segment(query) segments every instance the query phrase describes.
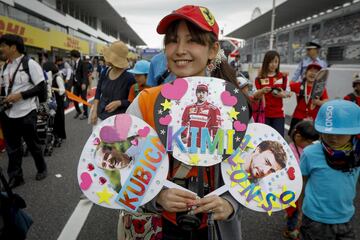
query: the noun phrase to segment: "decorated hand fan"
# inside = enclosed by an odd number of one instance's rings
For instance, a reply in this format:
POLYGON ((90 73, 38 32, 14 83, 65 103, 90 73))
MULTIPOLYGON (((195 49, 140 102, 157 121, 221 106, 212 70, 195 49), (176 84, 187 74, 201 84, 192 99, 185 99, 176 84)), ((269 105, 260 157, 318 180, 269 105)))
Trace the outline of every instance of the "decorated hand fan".
POLYGON ((172 152, 173 157, 187 165, 196 166, 210 166, 219 163, 232 154, 239 145, 246 131, 249 114, 247 100, 240 90, 230 83, 220 79, 209 77, 190 77, 186 78, 178 78, 173 82, 164 85, 156 101, 154 114, 156 129, 161 140, 168 152, 172 152))
POLYGON ((80 187, 87 198, 98 205, 110 208, 119 209, 126 209, 130 211, 136 211, 138 207, 148 202, 159 193, 166 179, 169 165, 166 151, 155 131, 146 123, 142 120, 134 116, 127 114, 120 114, 115 116, 110 117, 102 122, 92 133, 85 145, 81 155, 78 167, 78 179, 80 187))
POLYGON ((281 210, 291 206, 296 207, 295 203, 301 193, 302 187, 302 175, 297 161, 292 151, 282 136, 274 129, 267 125, 258 123, 250 123, 248 127, 246 134, 240 146, 235 153, 222 163, 221 167, 223 179, 233 197, 246 207, 253 210, 267 212, 270 216, 272 212, 281 210))
POLYGON ((329 73, 329 70, 325 69, 321 69, 316 75, 311 94, 311 99, 316 99, 317 97, 319 98, 321 97, 326 86, 327 81, 329 73))

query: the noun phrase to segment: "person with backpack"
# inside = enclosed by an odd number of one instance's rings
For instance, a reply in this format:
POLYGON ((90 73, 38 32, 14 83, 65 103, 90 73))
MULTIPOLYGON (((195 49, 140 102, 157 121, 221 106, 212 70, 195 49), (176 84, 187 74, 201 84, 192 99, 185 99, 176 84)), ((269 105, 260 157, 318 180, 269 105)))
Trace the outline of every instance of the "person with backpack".
POLYGON ((65 97, 65 85, 62 72, 61 72, 56 64, 52 62, 50 62, 44 70, 51 75, 51 79, 49 81, 49 85, 51 85, 51 93, 56 103, 56 112, 54 120, 54 128, 55 142, 55 146, 61 146, 62 140, 66 139, 65 120, 64 104, 65 102, 64 95, 65 97))
POLYGON ((354 73, 354 79, 352 85, 352 86, 354 90, 352 93, 350 93, 344 97, 344 101, 345 100, 351 101, 355 103, 359 106, 360 106, 360 73, 356 73, 355 75, 354 73))
MULTIPOLYGON (((25 55, 24 40, 19 36, 11 34, 6 34, 1 36, 0 41, 0 49, 7 58, 7 62, 0 71, 1 102, 0 107, 0 121, 3 128, 9 162, 7 171, 9 178, 9 184, 11 188, 24 184, 23 172, 21 167, 22 163, 22 139, 24 139, 33 158, 37 169, 36 180, 41 180, 47 177, 47 168, 36 130, 37 112, 37 97, 47 95, 46 85, 42 68, 39 64, 25 55)), ((40 102, 44 100, 39 98, 40 102)))
POLYGON ((299 219, 301 219, 301 224, 300 231, 302 240, 326 239, 349 240, 360 239, 356 235, 356 229, 359 229, 357 225, 352 225, 352 219, 355 215, 356 208, 354 204, 357 191, 357 184, 360 174, 360 143, 356 136, 360 133, 360 108, 354 102, 338 99, 326 102, 321 106, 314 123, 315 129, 320 134, 320 141, 305 148, 300 158, 300 167, 303 178, 303 191, 301 196, 297 205, 301 206, 299 213, 299 219))
POLYGON ((144 60, 139 60, 135 65, 133 69, 128 70, 128 72, 133 73, 136 81, 136 83, 131 86, 129 93, 128 99, 131 103, 139 93, 144 89, 150 87, 146 85, 147 77, 147 76, 149 72, 150 63, 148 61, 144 60))
POLYGON ((103 75, 101 76, 97 86, 94 102, 91 112, 90 123, 95 126, 108 117, 125 112, 130 103, 128 99, 130 88, 135 82, 134 75, 126 71, 129 65, 127 58, 128 50, 127 45, 120 41, 113 42, 110 47, 104 49, 103 53, 106 62, 109 67, 103 75))

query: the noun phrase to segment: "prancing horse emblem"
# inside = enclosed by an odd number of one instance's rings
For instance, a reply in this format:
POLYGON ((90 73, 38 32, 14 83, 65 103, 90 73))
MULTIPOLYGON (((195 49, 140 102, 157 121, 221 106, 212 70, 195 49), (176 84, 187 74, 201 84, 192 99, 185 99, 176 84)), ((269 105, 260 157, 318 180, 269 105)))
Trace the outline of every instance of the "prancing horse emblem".
POLYGON ((215 19, 211 12, 209 11, 210 10, 204 7, 200 7, 201 12, 207 22, 210 26, 213 26, 215 22, 215 19))

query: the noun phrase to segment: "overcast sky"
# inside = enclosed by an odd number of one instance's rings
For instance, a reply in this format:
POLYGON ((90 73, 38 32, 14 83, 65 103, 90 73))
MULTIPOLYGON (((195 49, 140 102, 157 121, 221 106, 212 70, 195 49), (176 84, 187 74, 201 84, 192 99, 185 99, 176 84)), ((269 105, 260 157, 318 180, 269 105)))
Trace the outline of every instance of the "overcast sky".
MULTIPOLYGON (((161 19, 172 11, 184 5, 193 4, 204 6, 210 9, 219 24, 220 29, 223 29, 225 35, 229 33, 250 21, 253 10, 258 6, 263 14, 272 8, 272 0, 194 0, 190 1, 184 0, 108 0, 114 7, 118 11, 120 15, 126 18, 128 23, 146 43, 150 47, 156 47, 161 48, 163 36, 157 34, 156 27, 161 19)), ((276 5, 279 5, 287 0, 276 0, 276 5)))

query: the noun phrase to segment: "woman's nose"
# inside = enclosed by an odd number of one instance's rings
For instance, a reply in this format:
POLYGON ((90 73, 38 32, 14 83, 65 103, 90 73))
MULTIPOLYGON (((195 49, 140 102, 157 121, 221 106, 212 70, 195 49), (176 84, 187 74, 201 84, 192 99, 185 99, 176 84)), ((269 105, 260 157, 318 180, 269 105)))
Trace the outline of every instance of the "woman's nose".
POLYGON ((186 42, 185 40, 181 40, 181 38, 178 42, 176 50, 176 54, 181 55, 185 54, 186 50, 186 42))

